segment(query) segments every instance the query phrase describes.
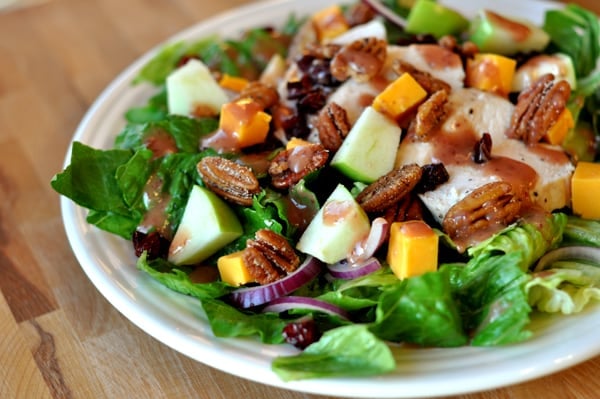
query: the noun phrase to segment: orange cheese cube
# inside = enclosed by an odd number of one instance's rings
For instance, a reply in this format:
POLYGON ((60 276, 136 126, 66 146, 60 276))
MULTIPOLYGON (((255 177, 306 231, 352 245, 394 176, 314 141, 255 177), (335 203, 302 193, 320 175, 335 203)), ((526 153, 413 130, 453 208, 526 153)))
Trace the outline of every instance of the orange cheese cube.
POLYGON ((219 85, 223 88, 229 90, 237 92, 241 92, 249 83, 247 79, 226 74, 224 74, 219 81, 219 85))
POLYGON ((217 265, 219 272, 222 281, 234 286, 238 286, 249 283, 254 281, 254 278, 249 273, 245 263, 244 263, 242 255, 243 251, 240 251, 219 257, 217 261, 217 265))
POLYGON ((246 147, 264 142, 268 133, 271 119, 270 115, 264 112, 260 104, 248 98, 244 98, 236 101, 224 104, 221 108, 219 127, 224 132, 234 137, 240 148, 246 147))
POLYGON ((321 10, 312 16, 312 22, 318 38, 320 42, 325 42, 334 38, 347 31, 350 27, 346 19, 340 6, 338 5, 334 5, 321 10))
POLYGON ((421 275, 425 273, 437 270, 438 260, 438 246, 439 238, 432 228, 422 221, 418 220, 413 221, 399 222, 393 223, 390 227, 390 235, 387 258, 387 261, 395 275, 400 279, 421 275))
POLYGON ((600 219, 600 207, 597 202, 600 197, 600 164, 591 162, 579 162, 577 165, 571 181, 572 197, 572 207, 575 214, 587 219, 600 219))
POLYGON ((558 120, 552 126, 546 133, 544 137, 545 141, 553 145, 560 145, 564 140, 569 130, 574 127, 574 120, 572 114, 569 109, 565 108, 561 113, 558 120))
POLYGON ((396 120, 402 117, 403 115, 417 106, 426 98, 427 93, 410 74, 404 73, 394 81, 387 86, 382 92, 377 95, 373 101, 373 108, 377 111, 391 118, 396 120))
POLYGON ((466 86, 476 88, 484 91, 491 92, 504 97, 508 96, 511 90, 516 68, 516 60, 496 54, 478 53, 474 58, 467 61, 466 76, 466 86))

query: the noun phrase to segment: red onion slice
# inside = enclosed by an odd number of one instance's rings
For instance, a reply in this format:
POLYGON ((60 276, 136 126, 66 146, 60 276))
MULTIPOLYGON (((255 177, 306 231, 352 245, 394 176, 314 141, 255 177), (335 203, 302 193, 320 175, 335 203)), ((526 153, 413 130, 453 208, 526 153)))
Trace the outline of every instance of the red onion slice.
POLYGON ((228 299, 236 306, 242 308, 249 308, 265 304, 275 299, 286 295, 294 291, 309 282, 321 272, 322 268, 322 264, 317 258, 311 257, 307 257, 307 259, 291 274, 275 282, 265 285, 238 289, 232 292, 228 295, 228 299))
POLYGON ((330 303, 317 299, 308 297, 296 296, 286 296, 272 300, 263 310, 263 312, 272 312, 279 313, 293 309, 309 309, 318 311, 339 317, 346 320, 349 320, 349 316, 347 312, 341 308, 330 303))
POLYGON ((366 239, 362 240, 355 245, 352 252, 348 257, 348 261, 350 264, 361 263, 371 258, 380 247, 387 241, 389 232, 389 224, 387 220, 381 217, 378 217, 372 221, 369 233, 366 239))
POLYGON ((600 263, 600 248, 584 246, 568 246, 566 247, 561 247, 550 251, 540 258, 534 270, 536 272, 543 271, 553 264, 554 262, 564 260, 580 260, 600 263))
POLYGON ((360 263, 353 264, 343 261, 333 265, 328 265, 329 274, 336 279, 343 279, 348 280, 358 278, 374 272, 382 267, 380 261, 376 258, 372 257, 360 263))
POLYGON ((406 20, 397 14, 378 0, 362 0, 365 4, 372 8, 373 10, 386 19, 390 22, 396 25, 401 28, 405 27, 407 23, 406 20))

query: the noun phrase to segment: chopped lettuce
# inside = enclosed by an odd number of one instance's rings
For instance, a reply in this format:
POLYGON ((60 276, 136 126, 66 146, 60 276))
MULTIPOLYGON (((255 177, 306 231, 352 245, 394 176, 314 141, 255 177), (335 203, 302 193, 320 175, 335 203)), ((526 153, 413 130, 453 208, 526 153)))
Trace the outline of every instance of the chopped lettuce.
POLYGON ((315 378, 380 375, 395 370, 396 364, 391 350, 385 343, 370 332, 366 325, 355 324, 336 328, 325 332, 319 341, 309 346, 300 354, 293 356, 281 356, 274 359, 272 363, 272 369, 282 380, 287 381, 315 378))
POLYGON ((522 270, 526 270, 540 257, 550 249, 556 247, 562 239, 562 233, 567 221, 567 216, 562 213, 556 213, 547 218, 541 225, 529 223, 511 225, 498 234, 494 235, 481 243, 469 249, 468 253, 471 257, 476 258, 495 253, 509 253, 517 251, 522 252, 521 262, 519 266, 522 270))
POLYGON ((600 301, 600 265, 591 265, 579 262, 561 262, 555 264, 549 270, 536 273, 531 281, 527 283, 525 287, 531 305, 542 312, 570 314, 580 312, 592 301, 600 301))
POLYGON ((600 221, 596 220, 588 220, 575 216, 569 216, 566 223, 563 235, 563 241, 560 245, 580 245, 600 247, 600 221))
POLYGON ((463 328, 457 304, 452 297, 449 277, 448 273, 440 271, 406 279, 396 284, 384 288, 378 302, 375 322, 368 328, 379 337, 388 341, 413 343, 425 346, 450 347, 466 345, 468 340, 463 328))

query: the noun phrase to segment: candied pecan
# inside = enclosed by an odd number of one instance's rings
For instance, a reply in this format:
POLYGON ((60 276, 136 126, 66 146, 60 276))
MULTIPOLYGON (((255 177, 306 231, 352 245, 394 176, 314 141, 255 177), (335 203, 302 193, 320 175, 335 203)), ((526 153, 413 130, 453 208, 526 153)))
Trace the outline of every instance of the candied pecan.
POLYGON ((301 145, 282 151, 271 161, 268 172, 272 179, 272 185, 279 189, 284 189, 294 185, 307 175, 319 169, 325 165, 329 156, 329 152, 320 144, 308 144, 301 145))
POLYGON ((423 212, 423 205, 417 196, 410 192, 408 195, 404 196, 401 200, 384 211, 383 216, 389 223, 400 222, 411 220, 423 220, 424 217, 423 212))
POLYGON ((560 115, 565 108, 571 92, 570 85, 565 81, 555 81, 553 74, 545 74, 533 83, 531 87, 520 94, 512 117, 510 126, 506 134, 509 137, 519 139, 528 144, 532 144, 540 142, 550 127, 558 120, 560 115))
POLYGON ((249 98, 261 105, 263 109, 269 108, 273 106, 278 103, 279 99, 279 94, 275 88, 267 84, 263 83, 259 81, 250 81, 239 94, 238 99, 249 98))
POLYGON ((449 209, 442 222, 443 229, 452 239, 466 239, 478 232, 488 231, 495 226, 506 226, 518 219, 523 202, 521 198, 515 193, 511 184, 507 182, 498 181, 487 184, 476 189, 449 209))
POLYGON ((469 58, 473 58, 475 54, 479 52, 478 46, 474 43, 470 41, 466 41, 461 44, 460 45, 455 37, 450 35, 447 35, 440 38, 438 42, 439 45, 459 55, 463 62, 469 58))
POLYGON ((376 14, 372 7, 363 2, 357 2, 349 8, 346 14, 346 19, 349 25, 353 27, 359 25, 364 24, 370 21, 375 18, 376 14))
POLYGON ((323 44, 315 43, 311 43, 304 48, 303 55, 305 56, 309 56, 320 59, 332 59, 342 47, 340 44, 329 43, 323 44))
POLYGON ((395 169, 384 175, 368 186, 356 197, 357 202, 361 205, 365 212, 380 212, 388 208, 400 200, 406 195, 412 191, 421 178, 422 174, 422 168, 415 164, 409 164, 395 169))
POLYGON ((340 81, 344 81, 351 77, 360 82, 366 82, 377 76, 383 67, 387 56, 387 41, 373 37, 362 38, 342 47, 333 58, 331 62, 331 72, 334 78, 340 81))
POLYGON ((448 181, 449 179, 449 174, 445 167, 442 163, 433 163, 431 164, 424 165, 421 167, 422 171, 422 177, 417 185, 414 190, 417 193, 424 193, 428 191, 432 191, 440 185, 448 181))
POLYGON ((260 229, 255 234, 255 239, 251 239, 247 240, 247 247, 257 248, 271 263, 274 266, 287 273, 292 273, 297 269, 300 263, 300 258, 285 237, 269 229, 260 229))
POLYGON ((444 90, 439 90, 432 95, 423 103, 418 107, 416 115, 409 125, 408 133, 417 140, 426 140, 434 128, 435 128, 440 124, 447 114, 445 106, 448 100, 448 93, 444 90))
POLYGON ((204 183, 209 189, 228 201, 241 205, 248 206, 252 205, 253 195, 260 193, 260 188, 259 183, 251 168, 236 163, 236 162, 217 156, 210 156, 202 159, 197 165, 197 169, 204 183))
POLYGON ((451 89, 450 85, 444 81, 433 76, 428 72, 417 69, 411 64, 400 59, 395 59, 392 63, 392 67, 393 71, 400 75, 404 73, 409 73, 429 95, 440 91, 444 91, 450 93, 451 89))
POLYGON ((278 280, 283 276, 280 270, 273 266, 269 260, 259 249, 252 247, 246 247, 242 253, 242 259, 249 273, 257 283, 262 285, 272 283, 278 280))
POLYGON ((490 133, 484 133, 479 141, 475 145, 473 153, 473 161, 478 164, 484 163, 491 159, 492 143, 492 139, 490 133))
POLYGON ((322 145, 329 151, 334 152, 338 150, 350 130, 351 126, 345 109, 333 101, 321 110, 314 124, 319 134, 319 138, 322 145))

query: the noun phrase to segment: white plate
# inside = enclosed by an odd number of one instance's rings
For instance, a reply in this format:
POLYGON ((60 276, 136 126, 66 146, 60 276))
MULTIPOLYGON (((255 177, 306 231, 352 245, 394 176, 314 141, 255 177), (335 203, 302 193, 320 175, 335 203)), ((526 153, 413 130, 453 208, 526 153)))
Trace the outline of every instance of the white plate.
MULTIPOLYGON (((600 307, 590 307, 585 313, 568 317, 538 317, 531 326, 535 333, 534 338, 522 344, 490 349, 469 347, 452 349, 394 349, 398 367, 395 373, 374 378, 323 379, 284 383, 270 369, 271 360, 277 355, 293 353, 292 349, 284 345, 273 346, 260 344, 253 340, 214 338, 199 303, 195 300, 172 292, 136 270, 133 252, 130 243, 98 230, 86 223, 84 210, 63 198, 61 204, 66 231, 76 257, 92 282, 112 305, 143 330, 161 342, 198 361, 232 374, 266 384, 304 392, 350 397, 415 398, 458 394, 495 388, 539 377, 574 365, 600 353, 600 307)), ((155 49, 125 70, 100 96, 83 119, 73 139, 98 148, 109 148, 124 123, 123 114, 131 105, 142 105, 153 92, 151 88, 142 86, 132 87, 130 83, 139 70, 155 53, 155 49)), ((199 38, 215 32, 225 36, 234 36, 246 28, 283 22, 291 12, 305 14, 323 7, 334 0, 284 0, 264 3, 255 3, 198 24, 176 36, 172 40, 199 38)), ((553 5, 549 2, 510 0, 501 2, 474 0, 470 1, 446 0, 457 8, 471 13, 484 6, 501 12, 523 15, 538 23, 542 20, 543 11, 553 5)))

